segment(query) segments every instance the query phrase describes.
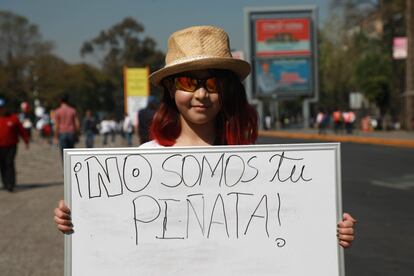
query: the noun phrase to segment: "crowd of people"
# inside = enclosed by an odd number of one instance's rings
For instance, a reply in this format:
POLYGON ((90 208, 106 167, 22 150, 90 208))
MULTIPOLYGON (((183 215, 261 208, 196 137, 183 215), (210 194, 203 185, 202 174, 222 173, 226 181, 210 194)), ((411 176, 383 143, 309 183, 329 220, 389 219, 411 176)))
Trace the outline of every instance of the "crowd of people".
POLYGON ((18 114, 11 112, 11 108, 7 103, 6 99, 0 97, 0 173, 3 186, 8 192, 13 192, 16 184, 15 158, 17 151, 19 139, 23 140, 27 149, 30 142, 47 143, 51 145, 58 145, 60 150, 61 156, 63 159, 63 149, 78 147, 92 148, 96 146, 102 147, 119 145, 134 146, 133 139, 135 133, 138 137, 139 144, 141 144, 149 141, 149 128, 153 116, 158 105, 158 101, 156 97, 150 96, 148 100, 148 106, 137 114, 135 119, 125 112, 123 119, 117 120, 112 114, 101 115, 102 119, 90 110, 86 110, 82 117, 77 111, 75 106, 69 104, 69 97, 66 95, 62 95, 59 106, 49 112, 43 112, 36 114, 30 110, 30 106, 25 102, 21 104, 21 110, 18 114), (118 135, 123 142, 115 144, 118 135), (101 136, 100 143, 96 143, 96 136, 101 136))
POLYGON ((332 128, 335 134, 339 134, 344 132, 344 131, 348 134, 352 134, 354 130, 356 121, 356 117, 355 113, 351 110, 343 111, 337 109, 331 113, 323 111, 322 109, 317 113, 315 121, 318 128, 319 134, 326 134, 328 129, 332 128))

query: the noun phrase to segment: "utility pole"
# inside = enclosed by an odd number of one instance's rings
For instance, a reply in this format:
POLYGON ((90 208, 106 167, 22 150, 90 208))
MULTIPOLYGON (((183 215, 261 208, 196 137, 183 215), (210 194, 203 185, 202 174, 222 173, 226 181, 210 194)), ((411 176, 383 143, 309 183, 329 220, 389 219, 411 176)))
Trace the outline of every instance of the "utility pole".
POLYGON ((407 48, 406 71, 406 90, 404 94, 405 110, 405 128, 410 131, 414 130, 413 129, 414 119, 414 1, 410 0, 406 0, 406 22, 407 44, 407 48))

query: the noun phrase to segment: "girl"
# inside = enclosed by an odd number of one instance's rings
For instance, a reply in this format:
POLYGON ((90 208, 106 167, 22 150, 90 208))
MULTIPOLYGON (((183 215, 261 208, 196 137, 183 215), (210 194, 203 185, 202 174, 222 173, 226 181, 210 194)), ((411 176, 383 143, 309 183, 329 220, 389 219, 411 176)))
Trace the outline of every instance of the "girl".
MULTIPOLYGON (((229 145, 254 144, 258 134, 257 115, 254 109, 248 104, 245 89, 241 82, 250 74, 250 64, 244 61, 232 58, 227 34, 222 29, 211 26, 195 26, 173 33, 169 40, 165 67, 153 73, 150 77, 152 85, 164 87, 163 100, 158 110, 154 116, 150 131, 153 140, 140 146, 143 147, 184 146, 229 145)), ((344 212, 343 219, 338 225, 338 234, 339 244, 345 248, 350 247, 354 237, 354 231, 353 227, 356 221, 348 214, 344 212)), ((55 211, 54 219, 58 229, 64 233, 71 233, 73 229, 69 209, 61 199, 55 211)))

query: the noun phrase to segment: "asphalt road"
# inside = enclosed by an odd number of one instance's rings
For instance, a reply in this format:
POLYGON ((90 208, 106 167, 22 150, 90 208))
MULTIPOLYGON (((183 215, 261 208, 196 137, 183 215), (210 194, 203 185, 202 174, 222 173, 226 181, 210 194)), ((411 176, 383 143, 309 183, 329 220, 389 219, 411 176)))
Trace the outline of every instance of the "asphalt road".
MULTIPOLYGON (((367 145, 348 143, 342 143, 341 149, 343 204, 343 209, 353 215, 358 221, 356 228, 357 238, 352 248, 345 250, 346 275, 376 276, 385 275, 402 276, 413 275, 414 269, 414 149, 398 148, 385 146, 367 145)), ((269 138, 260 138, 258 143, 308 143, 309 141, 269 138)))

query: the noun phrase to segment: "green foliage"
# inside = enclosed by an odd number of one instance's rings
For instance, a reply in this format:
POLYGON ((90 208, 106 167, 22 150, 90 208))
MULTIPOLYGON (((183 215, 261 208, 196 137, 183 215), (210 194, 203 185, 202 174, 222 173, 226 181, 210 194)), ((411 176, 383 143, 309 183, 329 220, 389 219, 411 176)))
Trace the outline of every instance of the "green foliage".
POLYGON ((36 58, 44 55, 48 55, 53 47, 53 43, 43 40, 37 26, 29 22, 26 18, 7 11, 0 11, 0 70, 1 74, 0 81, 0 93, 8 99, 11 109, 16 110, 22 101, 33 100, 33 93, 36 89, 33 71, 34 63, 36 58))
POLYGON ((350 92, 357 91, 362 92, 370 102, 378 107, 383 116, 387 111, 395 115, 399 110, 399 93, 404 90, 401 85, 402 67, 400 63, 392 59, 392 44, 393 38, 404 34, 403 12, 404 0, 374 2, 370 1, 357 1, 353 0, 341 1, 331 1, 336 8, 341 8, 343 18, 335 14, 328 20, 321 31, 319 44, 320 50, 320 86, 321 96, 320 103, 323 107, 332 108, 338 107, 343 108, 348 108, 348 96, 350 92), (379 20, 383 23, 382 33, 371 29, 365 30, 363 26, 373 26, 379 22, 374 20, 379 20))
POLYGON ((333 109, 337 107, 346 109, 348 100, 348 93, 356 87, 353 83, 353 73, 355 60, 358 58, 358 52, 354 48, 349 46, 348 37, 342 35, 345 33, 343 23, 340 19, 333 17, 323 28, 319 36, 319 49, 320 57, 319 61, 320 77, 320 105, 324 107, 333 109))
POLYGON ((91 66, 84 64, 79 64, 67 67, 63 74, 63 82, 61 87, 64 88, 60 91, 60 95, 64 93, 69 95, 70 101, 73 104, 77 107, 79 113, 82 114, 88 109, 94 112, 101 111, 111 111, 114 109, 115 95, 114 96, 115 86, 112 80, 105 74, 99 70, 91 66))
POLYGON ((115 76, 117 81, 122 81, 123 66, 132 67, 142 67, 149 66, 152 71, 162 66, 164 59, 164 54, 160 51, 156 49, 156 43, 151 37, 143 37, 144 27, 142 24, 129 17, 127 17, 121 22, 111 27, 107 30, 101 31, 98 36, 84 43, 81 48, 80 52, 82 56, 91 55, 97 58, 104 71, 112 76, 115 76))
POLYGON ((37 26, 29 22, 27 18, 5 11, 0 11, 0 95, 7 98, 12 109, 17 111, 21 102, 26 101, 32 104, 36 98, 49 110, 56 108, 59 104, 60 99, 63 94, 68 94, 70 101, 82 115, 87 108, 95 112, 102 111, 109 113, 115 111, 117 102, 123 104, 121 96, 123 66, 144 66, 149 65, 153 68, 161 67, 164 57, 163 53, 155 49, 156 45, 153 39, 147 37, 141 38, 141 34, 144 30, 143 26, 131 18, 127 18, 112 27, 107 31, 103 31, 96 38, 84 43, 81 51, 82 55, 94 55, 103 54, 101 61, 103 66, 102 70, 87 64, 68 64, 60 58, 52 54, 52 43, 43 40, 37 26))
POLYGON ((357 64, 355 78, 361 91, 363 91, 367 99, 371 102, 375 103, 383 114, 389 109, 389 102, 391 95, 391 59, 379 51, 375 51, 373 50, 361 58, 357 64))
POLYGON ((110 76, 113 82, 117 88, 114 99, 115 105, 114 109, 116 116, 121 117, 123 113, 123 71, 123 67, 142 67, 149 66, 151 72, 160 68, 164 62, 164 54, 160 51, 156 49, 156 43, 152 38, 143 36, 144 26, 132 18, 128 17, 121 22, 111 27, 107 30, 101 31, 97 37, 83 43, 80 52, 82 56, 94 56, 102 67, 103 72, 110 76))
POLYGON ((18 59, 26 57, 47 53, 53 48, 53 44, 47 41, 43 41, 37 26, 29 22, 26 18, 7 11, 0 11, 0 60, 2 63, 6 63, 14 59, 18 59))

